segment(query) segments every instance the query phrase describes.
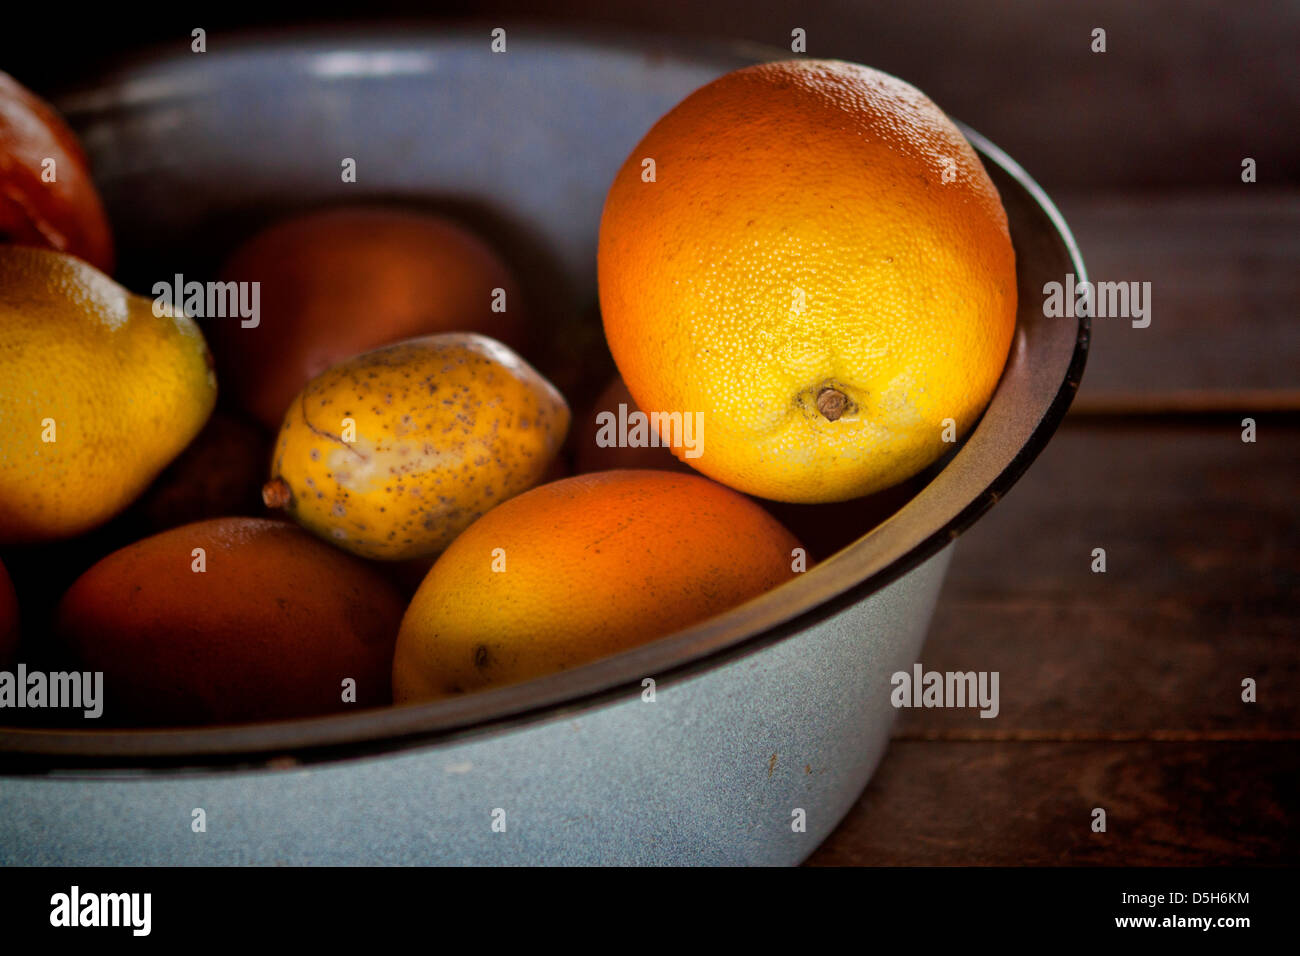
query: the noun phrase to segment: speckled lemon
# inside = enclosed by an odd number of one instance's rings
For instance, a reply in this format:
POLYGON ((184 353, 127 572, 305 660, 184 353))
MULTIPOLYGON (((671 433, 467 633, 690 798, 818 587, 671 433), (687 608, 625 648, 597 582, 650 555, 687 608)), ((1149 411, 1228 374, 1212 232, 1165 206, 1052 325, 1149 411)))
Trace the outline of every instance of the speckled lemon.
POLYGON ((571 415, 563 397, 545 378, 505 345, 477 334, 451 333, 411 339, 362 354, 329 369, 308 383, 292 402, 280 430, 273 455, 271 478, 262 492, 268 506, 282 507, 305 528, 355 554, 374 559, 399 560, 437 554, 484 512, 541 481, 565 439, 571 415))
POLYGON ((128 506, 201 429, 215 405, 216 383, 207 346, 196 324, 183 314, 155 315, 153 301, 131 293, 82 260, 56 252, 31 248, 0 247, 0 543, 35 542, 75 536, 104 522, 128 506))

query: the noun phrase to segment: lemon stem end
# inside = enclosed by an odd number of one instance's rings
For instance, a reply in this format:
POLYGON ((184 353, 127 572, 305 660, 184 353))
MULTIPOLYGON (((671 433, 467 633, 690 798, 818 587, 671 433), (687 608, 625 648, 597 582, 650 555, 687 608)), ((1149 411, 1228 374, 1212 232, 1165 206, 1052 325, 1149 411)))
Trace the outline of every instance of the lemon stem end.
POLYGON ((825 388, 817 396, 816 405, 820 413, 829 421, 835 421, 840 418, 848 405, 848 399, 844 394, 832 388, 825 388))

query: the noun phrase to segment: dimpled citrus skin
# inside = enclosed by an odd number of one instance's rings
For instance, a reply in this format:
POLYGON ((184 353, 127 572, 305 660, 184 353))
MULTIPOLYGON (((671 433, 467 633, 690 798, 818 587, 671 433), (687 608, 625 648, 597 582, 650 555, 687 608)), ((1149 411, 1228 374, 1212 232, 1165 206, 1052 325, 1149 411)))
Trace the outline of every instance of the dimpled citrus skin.
POLYGON ((538 487, 494 509, 465 531, 436 562, 405 613, 393 660, 394 702, 431 699, 524 680, 610 655, 716 615, 791 579, 797 540, 752 500, 697 475, 645 470, 618 470, 578 476, 538 487), (504 559, 504 571, 494 570, 494 562, 504 559))
POLYGON ((617 173, 603 209, 598 254, 600 297, 605 330, 614 358, 638 406, 648 411, 705 412, 703 454, 687 463, 736 489, 785 502, 841 501, 879 490, 916 473, 952 446, 942 441, 945 419, 953 419, 958 435, 970 428, 991 396, 1009 351, 1016 311, 1014 255, 1000 198, 971 146, 935 104, 905 82, 868 68, 838 61, 801 60, 759 65, 726 75, 693 93, 654 126, 617 173), (848 398, 847 406, 835 421, 818 410, 818 397, 829 388, 848 398), (655 160, 655 182, 641 181, 644 158, 655 160))
POLYGON ((405 603, 383 576, 364 562, 328 546, 286 521, 248 518, 220 518, 182 526, 142 540, 109 555, 85 572, 66 593, 58 608, 58 631, 81 668, 104 671, 107 720, 158 724, 196 724, 278 719, 348 711, 389 703, 392 647, 405 603), (355 703, 343 700, 345 679, 355 680, 355 703), (194 550, 202 548, 205 571, 196 572, 194 550))
POLYGON ((59 253, 19 247, 0 247, 0 543, 31 542, 72 536, 101 524, 129 505, 202 428, 216 401, 216 383, 204 338, 193 321, 183 315, 155 317, 152 300, 132 294, 82 261, 59 253), (51 418, 54 442, 43 441, 51 418))
POLYGON ((365 353, 333 367, 310 382, 290 405, 276 442, 266 501, 273 503, 276 479, 288 486, 287 511, 303 526, 339 546, 364 557, 397 560, 436 554, 486 510, 541 481, 565 438, 571 416, 563 396, 527 363, 503 344, 476 334, 450 333, 416 338, 365 353), (355 423, 355 441, 344 441, 345 418, 355 423))

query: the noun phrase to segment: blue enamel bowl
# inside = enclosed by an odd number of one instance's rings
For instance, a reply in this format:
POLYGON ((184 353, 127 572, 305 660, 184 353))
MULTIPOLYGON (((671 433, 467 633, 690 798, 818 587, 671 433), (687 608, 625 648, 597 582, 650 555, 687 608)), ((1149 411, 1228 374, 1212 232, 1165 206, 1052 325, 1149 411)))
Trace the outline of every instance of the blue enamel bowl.
MULTIPOLYGON (((1088 323, 1042 316, 1042 285, 1085 270, 1070 233, 1046 195, 1009 157, 973 131, 965 130, 1002 194, 1017 254, 1021 311, 1009 361, 987 412, 966 440, 888 519, 851 529, 857 538, 792 582, 696 627, 577 669, 459 699, 272 724, 150 731, 0 729, 0 864, 793 864, 807 857, 854 804, 886 749, 893 720, 890 675, 916 662, 956 539, 1016 481, 1048 441, 1077 390, 1087 348, 1088 323), (191 832, 195 808, 206 813, 206 833, 191 832), (656 681, 654 701, 642 693, 645 678, 656 681)), ((126 256, 185 246, 217 231, 231 212, 339 202, 341 158, 357 159, 358 180, 348 198, 436 195, 487 210, 546 251, 561 312, 595 300, 595 243, 604 194, 620 163, 654 121, 691 91, 721 74, 782 52, 626 37, 511 30, 506 55, 491 53, 487 26, 395 34, 319 33, 214 44, 208 53, 149 56, 59 103, 84 140, 126 256)))

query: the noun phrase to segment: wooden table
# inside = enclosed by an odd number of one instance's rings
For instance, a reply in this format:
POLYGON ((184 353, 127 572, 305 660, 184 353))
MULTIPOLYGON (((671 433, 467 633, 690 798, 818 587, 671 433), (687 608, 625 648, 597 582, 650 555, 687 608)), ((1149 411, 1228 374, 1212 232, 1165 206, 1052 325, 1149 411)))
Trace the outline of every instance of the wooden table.
POLYGON ((1094 279, 1152 281, 1152 326, 1134 330, 1126 320, 1098 320, 1083 387, 1069 417, 1046 450, 1010 494, 960 540, 922 657, 926 669, 1000 671, 1001 715, 989 721, 968 710, 903 710, 881 768, 847 818, 809 861, 812 865, 1021 864, 1191 865, 1300 862, 1295 812, 1300 800, 1300 444, 1300 195, 1243 187, 1219 196, 1064 197, 1060 202, 1094 279), (1256 442, 1242 442, 1242 418, 1256 420, 1256 442), (1107 832, 1092 832, 1095 807, 1107 810, 1107 832), (1106 573, 1092 572, 1094 548, 1106 549, 1106 573), (1242 680, 1257 683, 1257 702, 1242 702, 1242 680))

